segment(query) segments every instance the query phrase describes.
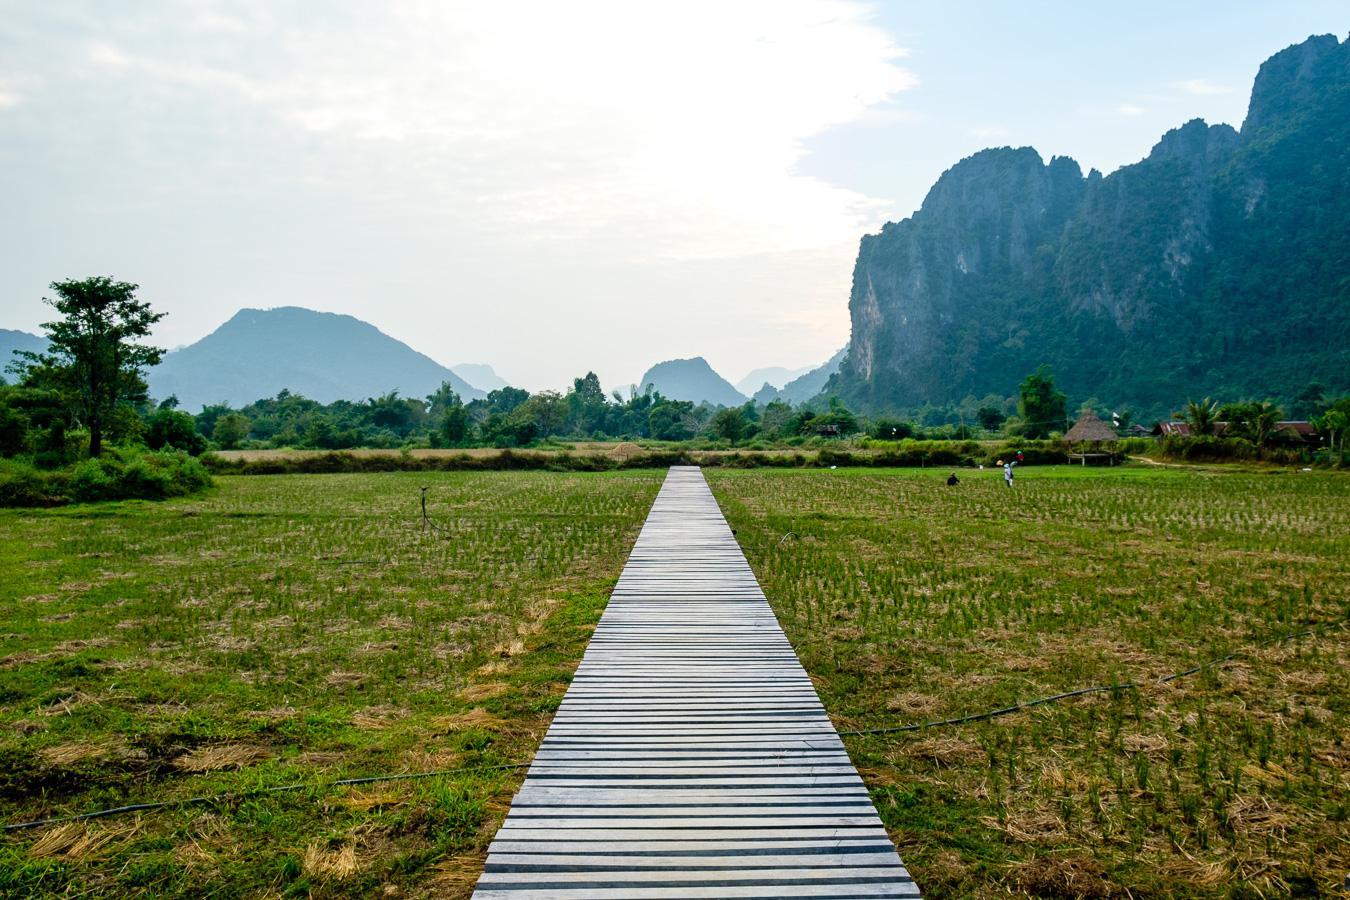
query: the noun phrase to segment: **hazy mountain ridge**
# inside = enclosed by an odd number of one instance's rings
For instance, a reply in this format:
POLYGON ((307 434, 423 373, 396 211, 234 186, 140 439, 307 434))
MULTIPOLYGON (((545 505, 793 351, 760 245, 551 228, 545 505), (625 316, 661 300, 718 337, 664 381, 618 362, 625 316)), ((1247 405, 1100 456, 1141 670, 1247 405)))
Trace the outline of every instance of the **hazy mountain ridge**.
POLYGON ((989 393, 1012 394, 1024 374, 1047 362, 1071 395, 1157 408, 1177 403, 1188 394, 1290 395, 1313 378, 1338 391, 1350 388, 1350 127, 1350 43, 1327 34, 1277 53, 1260 68, 1242 131, 1195 120, 1164 135, 1146 159, 1104 177, 1062 156, 1045 163, 1033 148, 983 150, 942 174, 915 215, 862 239, 850 297, 851 349, 830 389, 865 409, 908 408, 989 393))
POLYGON ((284 389, 326 404, 341 399, 359 401, 397 390, 402 396, 421 397, 434 392, 442 382, 449 382, 465 401, 486 395, 440 364, 355 317, 291 307, 267 310, 243 309, 210 335, 184 349, 166 354, 161 364, 145 372, 151 395, 159 400, 177 394, 183 409, 194 411, 219 401, 237 407, 261 398, 274 396, 284 389))
POLYGON ((775 389, 768 384, 753 395, 757 403, 766 404, 775 400, 782 400, 795 405, 800 404, 820 394, 825 388, 831 376, 837 373, 848 349, 848 345, 838 351, 824 364, 807 372, 789 382, 780 389, 775 389))
POLYGON ((37 352, 46 352, 48 345, 47 340, 42 337, 18 330, 6 329, 0 329, 0 375, 10 381, 14 380, 14 376, 4 371, 7 367, 19 360, 13 355, 16 351, 37 352))
POLYGON ((643 392, 648 384, 653 385, 655 390, 667 398, 724 406, 740 406, 750 399, 735 389, 727 380, 715 372, 702 356, 689 359, 676 359, 658 363, 646 372, 637 386, 639 392, 643 392))
POLYGON ((790 369, 780 366, 774 366, 755 369, 733 385, 737 391, 748 396, 753 395, 767 385, 777 390, 783 387, 790 382, 814 370, 816 366, 807 366, 796 369, 790 369))
POLYGON ((506 380, 500 377, 490 365, 484 364, 465 364, 450 365, 449 369, 477 390, 487 392, 511 386, 506 380))

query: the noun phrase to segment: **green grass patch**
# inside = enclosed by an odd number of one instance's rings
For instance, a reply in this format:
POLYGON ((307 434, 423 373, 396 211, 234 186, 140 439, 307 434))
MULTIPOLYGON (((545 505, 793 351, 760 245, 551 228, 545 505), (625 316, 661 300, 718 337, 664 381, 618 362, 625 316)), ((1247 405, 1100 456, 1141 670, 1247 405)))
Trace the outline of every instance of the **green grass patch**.
POLYGON ((1350 480, 1336 473, 1061 467, 1018 468, 1015 489, 1004 487, 1001 469, 961 473, 963 485, 945 486, 946 471, 811 470, 784 472, 709 470, 707 476, 791 641, 840 730, 882 728, 974 714, 1082 687, 1139 682, 1144 688, 1077 698, 985 722, 909 733, 846 738, 888 829, 929 900, 1023 892, 1045 897, 1261 897, 1334 895, 1350 867, 1350 591, 1350 480), (1236 651, 1236 659, 1166 686, 1157 679, 1236 651), (1263 645, 1270 638, 1310 628, 1319 635, 1263 645))
POLYGON ((218 490, 204 498, 0 511, 0 809, 5 824, 146 802, 221 795, 217 803, 11 833, 0 839, 0 896, 280 896, 359 897, 417 892, 451 897, 467 891, 522 773, 485 768, 529 760, 551 720, 659 486, 663 473, 410 473, 218 478, 218 490), (422 780, 333 788, 341 778, 480 768, 422 780), (419 504, 424 485, 435 530, 425 526, 419 504), (294 783, 309 787, 257 797, 252 792, 294 783))

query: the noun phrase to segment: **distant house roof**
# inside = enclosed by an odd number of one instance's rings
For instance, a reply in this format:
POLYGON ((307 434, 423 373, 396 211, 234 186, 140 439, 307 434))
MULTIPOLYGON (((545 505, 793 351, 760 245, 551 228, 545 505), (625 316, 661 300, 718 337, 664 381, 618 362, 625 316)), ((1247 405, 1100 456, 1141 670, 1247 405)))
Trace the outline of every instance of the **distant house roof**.
POLYGON ((1277 438, 1290 440, 1299 439, 1308 441, 1317 440, 1317 431, 1310 421, 1282 421, 1277 424, 1275 434, 1277 438))
POLYGON ((1152 432, 1145 426, 1135 423, 1126 427, 1127 436, 1132 437, 1148 437, 1152 432))
POLYGON ((1161 436, 1165 437, 1174 435, 1185 436, 1191 436, 1191 429, 1189 424, 1183 422, 1169 421, 1161 421, 1155 425, 1150 433, 1154 436, 1161 436))
MULTIPOLYGON (((1276 424, 1274 435, 1278 440, 1299 441, 1317 441, 1317 431, 1311 423, 1306 421, 1281 421, 1276 424)), ((1189 423, 1170 421, 1168 422, 1159 422, 1150 433, 1155 436, 1168 436, 1173 435, 1190 436, 1192 432, 1189 423)), ((1224 434, 1230 424, 1225 421, 1212 423, 1209 433, 1216 436, 1224 434)))
POLYGON ((1118 441, 1119 437, 1114 430, 1099 419, 1091 410, 1084 412, 1078 421, 1064 436, 1064 440, 1070 443, 1084 441, 1105 441, 1114 442, 1118 441))

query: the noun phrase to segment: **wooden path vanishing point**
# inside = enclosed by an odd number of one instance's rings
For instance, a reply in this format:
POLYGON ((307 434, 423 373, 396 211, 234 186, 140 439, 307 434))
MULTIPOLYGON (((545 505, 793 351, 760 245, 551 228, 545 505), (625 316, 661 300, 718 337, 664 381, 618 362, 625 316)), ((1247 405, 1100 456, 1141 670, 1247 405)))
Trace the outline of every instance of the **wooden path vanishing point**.
POLYGON ((698 467, 671 468, 585 655, 488 855, 474 900, 654 900, 658 898, 919 898, 919 892, 889 840, 860 778, 724 519, 698 467))

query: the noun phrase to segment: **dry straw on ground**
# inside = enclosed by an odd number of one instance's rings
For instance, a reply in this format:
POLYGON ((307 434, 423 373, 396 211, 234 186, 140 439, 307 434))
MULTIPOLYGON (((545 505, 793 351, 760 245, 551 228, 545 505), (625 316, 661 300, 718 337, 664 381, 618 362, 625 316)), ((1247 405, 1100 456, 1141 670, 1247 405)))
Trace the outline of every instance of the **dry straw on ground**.
POLYGON ((174 764, 180 768, 190 772, 199 773, 234 768, 242 768, 273 757, 273 753, 261 747, 251 745, 238 744, 201 748, 174 760, 174 764))
POLYGON ((28 855, 33 858, 56 858, 73 863, 87 862, 113 851, 125 840, 135 835, 138 829, 138 824, 108 829, 76 822, 53 826, 48 830, 29 848, 28 855))
POLYGON ((309 844, 306 848, 303 859, 303 870, 307 874, 320 879, 342 880, 355 874, 358 870, 355 843, 349 840, 341 843, 338 847, 330 849, 327 841, 317 841, 309 844))

